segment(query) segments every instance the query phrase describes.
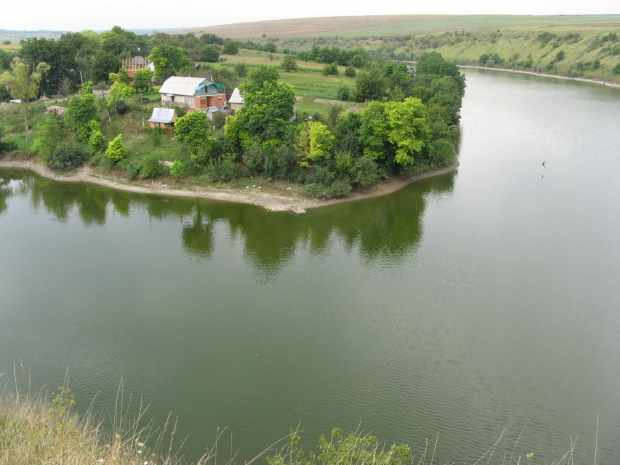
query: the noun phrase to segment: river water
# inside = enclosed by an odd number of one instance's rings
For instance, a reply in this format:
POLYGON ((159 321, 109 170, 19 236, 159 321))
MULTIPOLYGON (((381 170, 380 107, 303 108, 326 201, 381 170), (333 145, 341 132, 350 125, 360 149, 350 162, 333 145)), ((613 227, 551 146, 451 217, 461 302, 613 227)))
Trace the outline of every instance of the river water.
POLYGON ((507 429, 493 460, 501 464, 505 451, 511 452, 520 434, 514 457, 534 452, 536 464, 560 459, 577 437, 576 463, 592 463, 597 419, 600 414, 598 464, 620 463, 620 89, 509 73, 469 70, 462 118, 463 134, 458 172, 424 180, 384 197, 311 210, 305 217, 267 212, 257 207, 197 199, 180 199, 122 193, 90 185, 56 183, 19 170, 0 170, 0 370, 12 378, 15 364, 29 367, 33 386, 61 386, 66 370, 79 408, 112 406, 121 377, 126 392, 150 405, 148 415, 161 423, 169 412, 179 417, 179 437, 189 435, 184 448, 187 459, 195 459, 214 438, 218 427, 226 427, 240 460, 251 457, 301 423, 305 447, 313 448, 319 435, 335 427, 370 431, 382 440, 410 443, 418 459, 427 438, 432 444, 439 433, 434 463, 473 463, 507 429))

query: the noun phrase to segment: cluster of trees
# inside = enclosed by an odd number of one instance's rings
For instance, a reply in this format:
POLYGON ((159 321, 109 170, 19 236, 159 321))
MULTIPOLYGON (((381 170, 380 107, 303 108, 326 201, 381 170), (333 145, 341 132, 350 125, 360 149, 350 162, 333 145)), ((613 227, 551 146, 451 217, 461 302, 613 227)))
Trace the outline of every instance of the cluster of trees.
POLYGON ((225 129, 226 140, 221 143, 227 152, 222 158, 229 165, 242 162, 244 167, 252 173, 280 179, 292 179, 305 184, 305 194, 312 196, 329 198, 347 196, 353 186, 365 187, 386 176, 419 171, 426 168, 444 166, 453 161, 459 130, 460 108, 465 86, 465 78, 452 63, 445 61, 437 52, 422 56, 415 73, 396 63, 386 64, 383 70, 376 69, 361 73, 379 80, 378 90, 362 113, 345 112, 343 107, 332 107, 330 115, 325 121, 314 119, 295 124, 293 120, 294 93, 290 85, 278 81, 278 72, 274 67, 262 66, 251 72, 246 82, 241 87, 246 103, 236 115, 227 117, 225 129), (396 89, 400 88, 397 100, 386 97, 396 89))
POLYGON ((368 53, 363 49, 359 48, 354 50, 343 49, 335 46, 331 47, 327 46, 321 47, 314 45, 311 50, 297 53, 297 57, 301 60, 306 61, 310 61, 327 64, 335 63, 341 66, 351 66, 355 68, 361 68, 367 65, 370 60, 368 53))
MULTIPOLYGON (((446 61, 437 52, 422 55, 415 70, 403 63, 370 61, 364 51, 346 51, 333 47, 315 48, 305 57, 326 63, 326 68, 338 70, 338 64, 348 65, 346 75, 355 79, 354 92, 345 98, 369 103, 361 112, 345 111, 343 106, 332 106, 326 119, 315 114, 303 121, 295 122, 295 95, 292 86, 279 81, 278 68, 264 65, 254 68, 240 87, 245 99, 244 107, 226 118, 223 131, 214 132, 204 112, 181 114, 175 125, 176 140, 183 148, 168 171, 153 155, 135 164, 120 134, 109 134, 110 141, 104 137, 101 121, 112 110, 122 114, 137 87, 149 85, 150 71, 137 75, 134 85, 130 87, 127 71, 120 67, 120 57, 135 52, 149 51, 148 59, 155 63, 155 77, 161 81, 192 66, 191 45, 195 50, 235 48, 239 43, 210 34, 201 37, 156 35, 144 43, 136 35, 117 28, 87 42, 84 33, 75 36, 76 50, 87 50, 88 43, 97 44, 95 58, 101 54, 112 54, 118 61, 104 79, 114 82, 107 99, 95 100, 91 81, 84 82, 79 96, 72 98, 63 117, 49 115, 37 131, 38 138, 32 148, 53 168, 66 168, 79 164, 88 155, 113 167, 127 170, 129 178, 158 176, 167 173, 177 177, 204 175, 209 179, 225 181, 244 175, 259 175, 271 179, 285 179, 305 184, 304 191, 309 196, 328 198, 347 196, 353 187, 366 187, 387 176, 416 172, 449 164, 454 159, 465 79, 454 64, 446 61), (365 66, 359 72, 355 66, 365 66)), ((27 99, 36 95, 38 86, 51 85, 51 66, 41 60, 46 54, 37 55, 48 42, 34 39, 26 49, 29 62, 16 59, 10 65, 12 69, 0 75, 0 82, 12 95, 21 94, 27 99), (37 63, 33 73, 31 63, 37 63)), ((84 76, 97 76, 94 58, 90 66, 71 68, 83 71, 84 76)), ((287 71, 295 71, 296 61, 289 55, 282 65, 287 71)), ((74 64, 69 59, 63 69, 74 64)))
MULTIPOLYGON (((63 34, 59 40, 40 38, 29 38, 23 42, 21 50, 15 52, 0 49, 0 72, 11 69, 14 59, 19 58, 31 72, 41 63, 46 63, 50 67, 42 77, 37 90, 37 96, 44 94, 49 95, 59 94, 68 95, 85 81, 111 83, 110 74, 119 72, 123 60, 137 56, 148 57, 155 65, 155 77, 161 81, 176 73, 185 73, 193 68, 193 62, 218 62, 221 54, 238 54, 241 43, 230 39, 223 39, 214 34, 204 34, 198 38, 194 34, 172 35, 158 32, 152 36, 136 34, 117 26, 100 34, 90 30, 63 34)), ((5 86, 0 86, 0 101, 18 97, 7 90, 5 86)))

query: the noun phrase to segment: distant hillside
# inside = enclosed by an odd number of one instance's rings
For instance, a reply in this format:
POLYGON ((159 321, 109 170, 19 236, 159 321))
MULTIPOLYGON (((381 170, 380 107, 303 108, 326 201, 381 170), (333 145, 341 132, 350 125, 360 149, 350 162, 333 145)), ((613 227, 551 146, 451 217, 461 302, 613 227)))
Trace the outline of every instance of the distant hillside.
POLYGON ((39 38, 53 39, 58 40, 62 34, 68 31, 53 31, 47 30, 25 31, 10 30, 4 29, 0 29, 0 43, 8 40, 15 44, 21 42, 19 41, 34 37, 39 38))
POLYGON ((221 37, 227 37, 249 39, 258 38, 263 36, 283 38, 294 37, 376 37, 386 37, 402 35, 421 34, 448 31, 476 30, 509 27, 587 25, 620 26, 620 15, 556 16, 481 15, 460 16, 456 15, 387 15, 385 16, 357 16, 291 19, 254 22, 195 28, 174 31, 171 33, 184 33, 191 32, 200 35, 204 33, 214 33, 221 37))

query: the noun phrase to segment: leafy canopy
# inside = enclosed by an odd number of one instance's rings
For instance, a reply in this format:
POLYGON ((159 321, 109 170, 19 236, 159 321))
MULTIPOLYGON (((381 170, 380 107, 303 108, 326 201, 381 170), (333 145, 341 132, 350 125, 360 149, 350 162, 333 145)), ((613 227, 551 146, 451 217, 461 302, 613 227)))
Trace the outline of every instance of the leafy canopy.
POLYGON ((177 119, 176 118, 174 130, 178 140, 185 146, 194 160, 198 160, 208 152, 211 148, 215 139, 208 134, 209 126, 209 122, 207 117, 202 111, 195 111, 177 119))

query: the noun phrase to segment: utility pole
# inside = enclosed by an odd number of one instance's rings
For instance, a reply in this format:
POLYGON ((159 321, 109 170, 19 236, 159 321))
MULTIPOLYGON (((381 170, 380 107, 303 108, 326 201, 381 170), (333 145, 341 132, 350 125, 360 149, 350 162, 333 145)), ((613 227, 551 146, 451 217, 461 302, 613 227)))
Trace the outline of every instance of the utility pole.
POLYGON ((140 88, 140 101, 142 117, 142 123, 144 127, 145 125, 144 114, 144 110, 142 98, 142 91, 140 88))

